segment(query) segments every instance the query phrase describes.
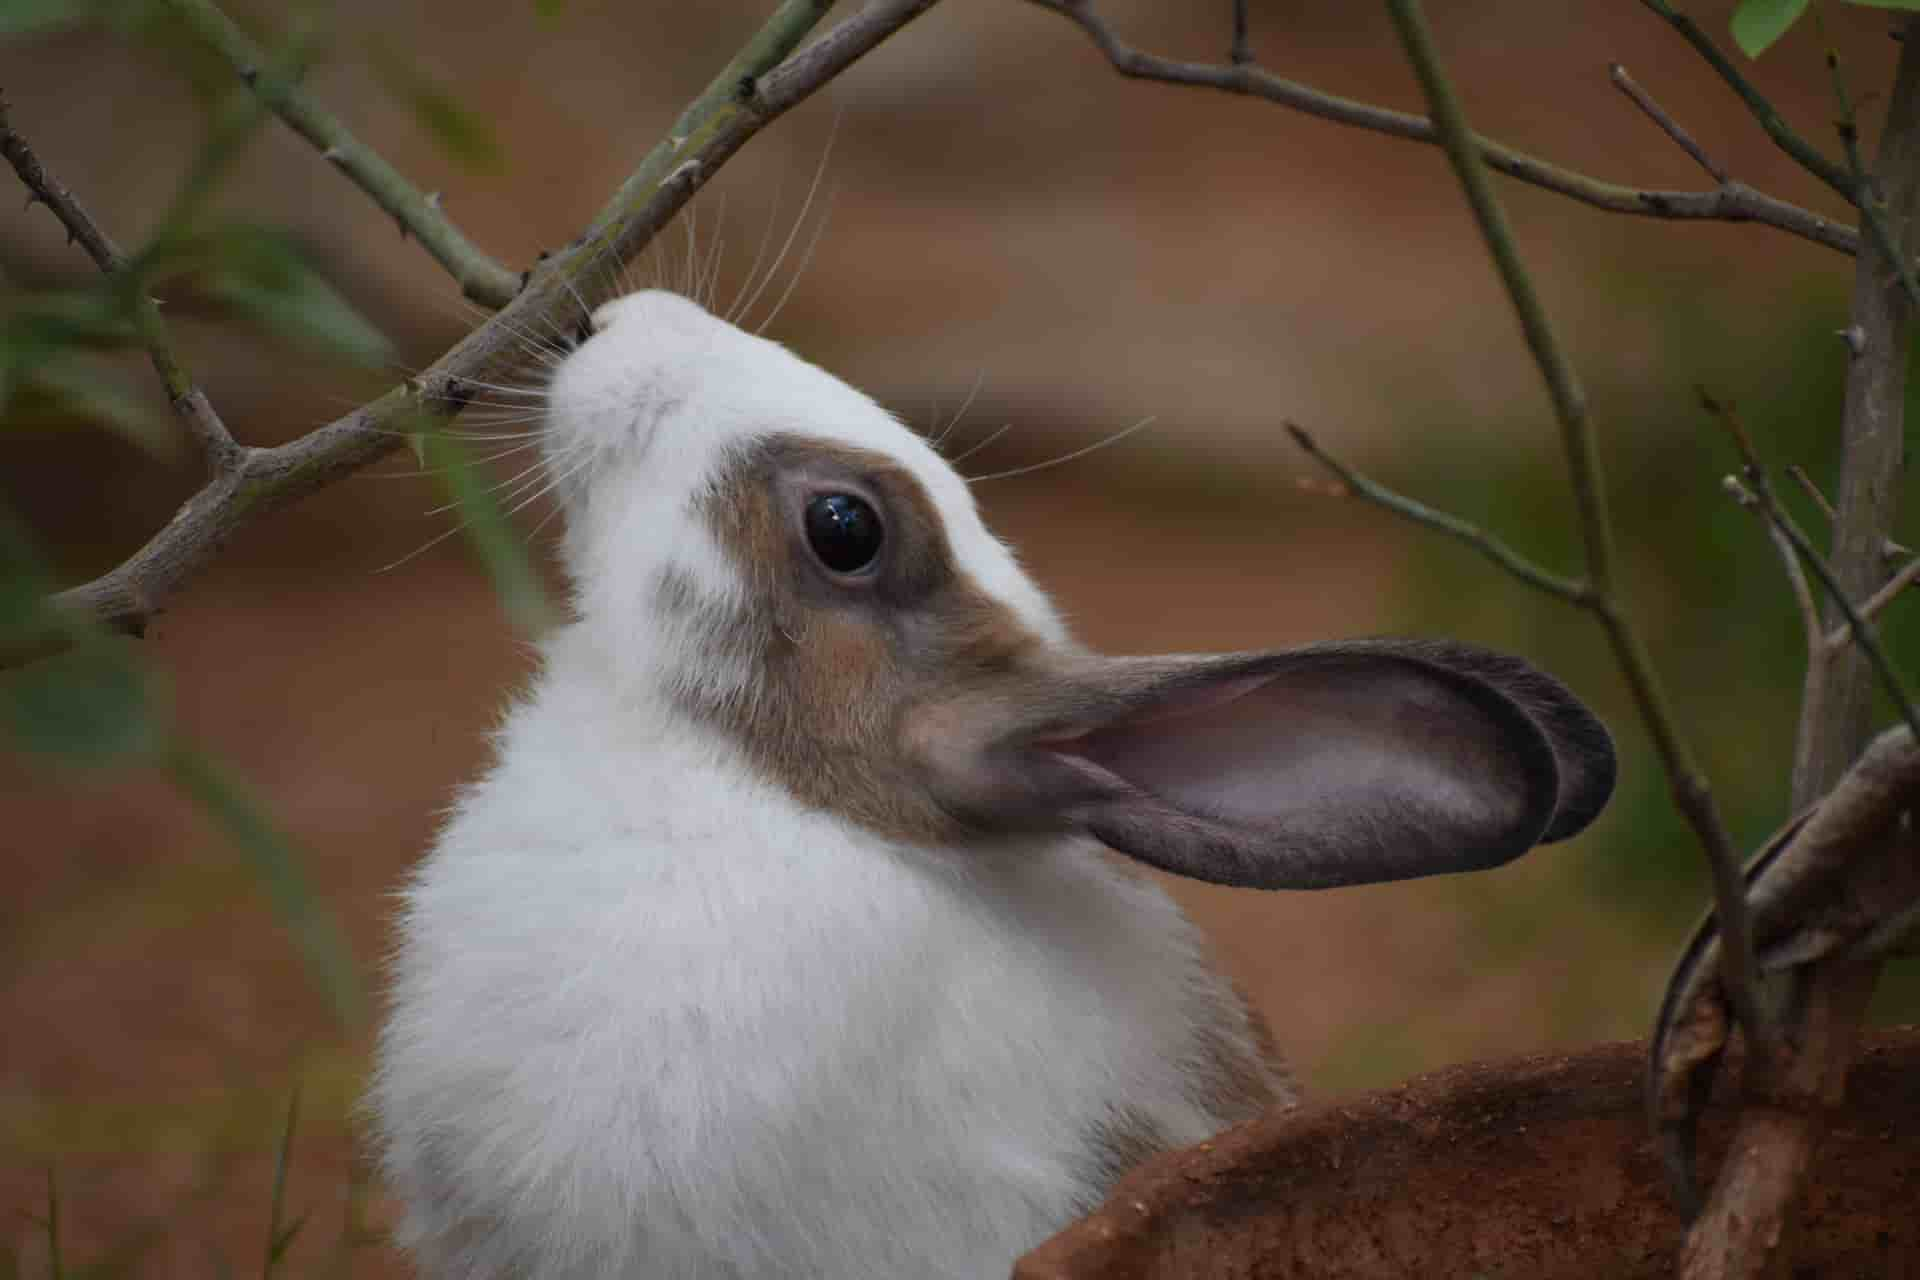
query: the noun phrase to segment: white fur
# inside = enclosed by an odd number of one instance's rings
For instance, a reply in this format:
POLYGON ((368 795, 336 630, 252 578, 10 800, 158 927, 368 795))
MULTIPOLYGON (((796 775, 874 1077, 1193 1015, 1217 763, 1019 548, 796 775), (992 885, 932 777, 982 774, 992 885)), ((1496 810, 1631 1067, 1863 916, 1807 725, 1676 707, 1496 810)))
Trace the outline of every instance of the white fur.
POLYGON ((863 396, 773 344, 744 334, 671 294, 641 293, 606 306, 595 338, 564 363, 553 385, 548 449, 555 472, 593 455, 564 493, 577 620, 546 641, 542 669, 497 736, 497 764, 467 791, 407 890, 372 1103, 389 1177, 407 1206, 403 1236, 434 1277, 1004 1277, 1013 1260, 1087 1207, 1087 1142, 1118 1102, 1153 1121, 1171 1141, 1197 1141, 1219 1126, 1192 1087, 1196 994, 1216 986, 1191 927, 1157 888, 1119 873, 1083 840, 940 852, 888 841, 806 806, 749 770, 735 747, 682 714, 663 691, 714 658, 648 613, 652 583, 669 566, 714 591, 738 591, 729 563, 687 507, 728 445, 771 431, 797 431, 885 452, 912 469, 938 505, 959 564, 1046 638, 1066 640, 1049 604, 981 525, 963 482, 926 446, 863 396))

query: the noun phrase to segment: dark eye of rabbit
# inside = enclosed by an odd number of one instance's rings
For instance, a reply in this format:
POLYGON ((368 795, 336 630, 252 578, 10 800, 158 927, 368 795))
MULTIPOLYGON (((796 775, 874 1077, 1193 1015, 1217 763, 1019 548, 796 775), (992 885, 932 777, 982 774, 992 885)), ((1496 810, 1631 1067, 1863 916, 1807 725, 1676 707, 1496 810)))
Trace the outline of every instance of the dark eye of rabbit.
POLYGON ((845 574, 857 572, 873 562, 883 541, 883 529, 879 516, 867 501, 853 494, 831 493, 810 499, 805 511, 806 534, 813 552, 829 570, 845 574))

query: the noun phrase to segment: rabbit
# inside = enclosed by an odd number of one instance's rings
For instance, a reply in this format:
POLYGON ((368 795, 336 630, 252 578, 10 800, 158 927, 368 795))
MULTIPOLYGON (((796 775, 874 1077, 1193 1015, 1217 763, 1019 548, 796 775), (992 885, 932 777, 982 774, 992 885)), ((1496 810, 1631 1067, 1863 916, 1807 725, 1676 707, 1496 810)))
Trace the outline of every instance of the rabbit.
POLYGON ((1585 827, 1608 799, 1615 767, 1608 731, 1566 688, 1519 659, 1442 641, 1376 639, 1225 656, 1105 658, 1075 644, 1049 600, 980 521, 966 484, 930 446, 853 387, 669 291, 647 290, 605 303, 551 377, 541 446, 561 504, 571 619, 542 639, 539 669, 497 730, 493 765, 463 792, 404 892, 369 1105, 385 1175, 405 1209, 399 1234, 428 1277, 1005 1277, 1016 1258, 1098 1203, 1124 1169, 1297 1099, 1272 1039, 1168 895, 1125 859, 1209 882, 1264 888, 1322 888, 1492 867, 1585 827))

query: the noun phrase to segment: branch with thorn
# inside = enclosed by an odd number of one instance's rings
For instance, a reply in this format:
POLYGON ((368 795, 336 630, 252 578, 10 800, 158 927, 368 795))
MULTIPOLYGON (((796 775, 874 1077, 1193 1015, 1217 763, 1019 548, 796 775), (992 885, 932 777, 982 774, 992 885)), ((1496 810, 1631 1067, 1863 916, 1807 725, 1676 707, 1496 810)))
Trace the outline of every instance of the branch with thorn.
POLYGON ((272 111, 395 220, 403 234, 415 238, 454 279, 468 299, 490 308, 501 308, 517 293, 522 278, 475 247, 442 211, 438 193, 424 193, 364 143, 290 79, 272 69, 268 56, 211 0, 165 0, 169 7, 195 34, 228 61, 248 88, 272 111))
MULTIPOLYGON (((582 238, 538 264, 508 304, 409 382, 284 446, 243 450, 238 464, 196 493, 146 545, 107 575, 54 597, 56 610, 137 635, 151 618, 238 528, 396 450, 410 434, 436 429, 458 415, 469 396, 464 383, 486 379, 519 357, 525 333, 541 331, 605 292, 619 272, 747 140, 931 6, 935 0, 878 0, 822 35, 801 52, 793 52, 825 14, 822 0, 786 0, 682 115, 680 120, 606 204, 582 238), (751 76, 752 92, 740 92, 751 76)), ((26 661, 45 652, 44 639, 0 655, 0 666, 26 661)))
MULTIPOLYGON (((135 321, 143 337, 148 357, 165 390, 171 409, 192 435, 211 473, 220 477, 238 468, 243 452, 203 392, 174 353, 156 303, 140 289, 134 299, 135 321)), ((72 191, 53 177, 25 138, 12 126, 8 104, 0 100, 0 151, 30 193, 29 202, 44 204, 65 229, 69 243, 78 244, 106 276, 119 276, 126 270, 128 260, 110 236, 97 224, 72 191)))
MULTIPOLYGON (((1847 254, 1857 253, 1858 233, 1852 228, 1728 178, 1709 191, 1643 189, 1606 181, 1549 162, 1492 139, 1475 135, 1470 141, 1486 165, 1509 177, 1607 212, 1669 220, 1704 220, 1759 223, 1847 254)), ((1064 17, 1079 27, 1118 73, 1130 78, 1215 90, 1264 100, 1334 123, 1437 146, 1442 140, 1433 120, 1334 95, 1279 76, 1259 66, 1248 49, 1236 42, 1231 62, 1225 65, 1181 61, 1148 54, 1125 42, 1089 0, 1027 0, 1031 4, 1064 17)))

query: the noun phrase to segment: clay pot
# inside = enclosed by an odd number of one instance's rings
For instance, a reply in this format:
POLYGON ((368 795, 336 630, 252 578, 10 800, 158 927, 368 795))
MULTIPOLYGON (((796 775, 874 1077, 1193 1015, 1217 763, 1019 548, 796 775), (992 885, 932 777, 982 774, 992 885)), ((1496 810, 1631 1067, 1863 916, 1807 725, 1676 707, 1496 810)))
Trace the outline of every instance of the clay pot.
MULTIPOLYGON (((1453 1068, 1353 1100, 1273 1113, 1197 1146, 1160 1156, 1122 1179, 1105 1205, 1022 1260, 1015 1280, 1162 1280, 1205 1277, 1421 1278, 1671 1277, 1683 1228, 1665 1192, 1644 1115, 1642 1044, 1611 1044, 1580 1052, 1453 1068)), ((1818 1151, 1796 1255, 1795 1277, 1920 1277, 1920 1027, 1873 1034, 1849 1078, 1848 1099, 1818 1151)), ((1702 1132, 1703 1167, 1711 1174, 1728 1142, 1733 1112, 1723 1104, 1712 1109, 1702 1132)))

